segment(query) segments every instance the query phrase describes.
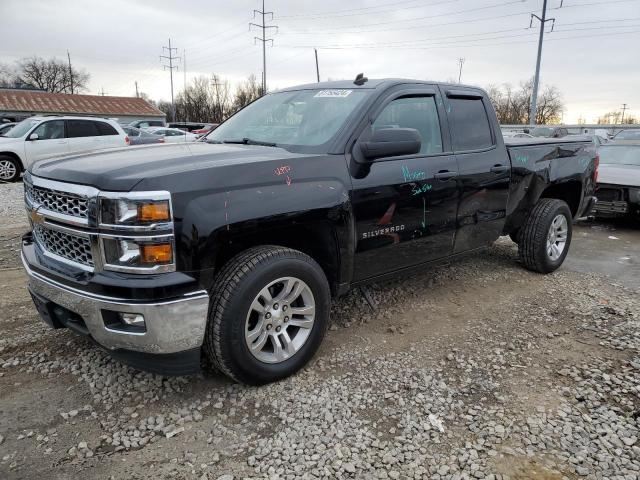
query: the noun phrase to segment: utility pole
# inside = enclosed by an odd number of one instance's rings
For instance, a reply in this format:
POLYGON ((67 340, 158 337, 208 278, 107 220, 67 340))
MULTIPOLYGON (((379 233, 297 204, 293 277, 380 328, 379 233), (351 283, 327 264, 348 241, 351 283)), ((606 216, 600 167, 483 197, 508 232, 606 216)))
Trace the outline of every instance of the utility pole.
POLYGON ((163 46, 163 53, 165 49, 168 51, 168 55, 160 55, 160 60, 165 59, 169 61, 169 65, 163 65, 163 69, 165 70, 169 69, 170 73, 171 91, 172 118, 172 122, 176 120, 176 115, 174 99, 173 74, 173 69, 178 69, 178 66, 173 64, 173 60, 178 60, 181 58, 174 56, 173 52, 178 50, 176 48, 171 46, 171 42, 169 37, 168 46, 169 47, 163 46))
POLYGON ((67 49, 68 63, 68 67, 69 71, 70 81, 71 94, 74 94, 74 90, 73 73, 71 65, 70 56, 69 52, 67 49))
POLYGON ((138 83, 136 80, 135 82, 136 98, 139 98, 138 83))
POLYGON ((105 92, 103 87, 101 87, 101 96, 104 96, 108 94, 109 93, 105 92))
POLYGON ((625 111, 629 108, 625 102, 622 106, 622 115, 621 122, 619 123, 623 124, 624 123, 624 119, 625 111))
POLYGON ((315 56, 316 69, 317 77, 317 81, 319 84, 320 80, 320 77, 318 59, 318 53, 316 48, 314 48, 315 56))
POLYGON ((458 58, 459 68, 459 77, 458 82, 460 85, 461 81, 461 76, 463 64, 465 63, 465 58, 461 58, 458 58))
POLYGON ((254 10, 253 12, 255 20, 257 14, 261 15, 262 19, 262 24, 250 23, 249 25, 249 29, 254 26, 262 29, 262 37, 254 37, 254 42, 258 41, 262 42, 263 56, 263 61, 262 84, 263 96, 267 91, 267 80, 266 57, 266 45, 269 41, 273 43, 273 39, 267 38, 266 33, 267 29, 275 28, 277 33, 278 25, 266 25, 266 16, 270 15, 273 21, 273 12, 265 12, 265 1, 262 0, 262 10, 254 10))
POLYGON ((547 0, 543 0, 543 5, 542 16, 540 17, 534 14, 531 14, 530 25, 529 29, 532 27, 534 17, 540 22, 540 29, 538 47, 537 56, 536 69, 532 94, 530 112, 529 125, 536 125, 537 105, 539 82, 542 50, 545 27, 547 22, 552 22, 552 31, 555 24, 555 18, 546 19, 547 0))

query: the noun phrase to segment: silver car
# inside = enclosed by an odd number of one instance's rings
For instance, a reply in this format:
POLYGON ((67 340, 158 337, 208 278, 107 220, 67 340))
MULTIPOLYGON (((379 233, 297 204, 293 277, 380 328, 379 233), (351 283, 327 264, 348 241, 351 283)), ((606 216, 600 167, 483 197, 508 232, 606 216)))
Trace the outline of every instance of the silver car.
POLYGON ((596 194, 597 200, 595 211, 596 216, 609 217, 632 216, 640 220, 640 141, 615 141, 600 146, 598 150, 600 161, 596 194))

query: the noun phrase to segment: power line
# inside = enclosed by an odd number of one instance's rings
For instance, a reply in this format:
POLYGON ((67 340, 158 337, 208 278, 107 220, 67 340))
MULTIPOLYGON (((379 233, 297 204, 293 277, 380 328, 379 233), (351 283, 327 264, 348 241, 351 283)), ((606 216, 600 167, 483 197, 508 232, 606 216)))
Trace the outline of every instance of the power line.
POLYGON ((176 121, 176 113, 174 99, 173 74, 173 69, 178 69, 178 65, 173 65, 173 60, 179 60, 180 58, 173 55, 174 50, 177 51, 177 47, 171 47, 171 41, 169 37, 168 46, 169 47, 163 46, 163 53, 165 49, 168 51, 168 55, 160 55, 160 60, 165 59, 169 61, 169 65, 163 64, 163 69, 165 70, 169 69, 170 74, 171 90, 172 121, 176 121))
MULTIPOLYGON (((525 33, 509 35, 500 35, 483 38, 470 38, 500 33, 518 31, 529 31, 528 27, 502 30, 447 36, 441 36, 415 40, 411 41, 402 41, 371 43, 351 44, 334 44, 317 46, 307 45, 280 45, 290 48, 315 48, 328 50, 382 48, 412 48, 423 49, 419 44, 427 43, 431 46, 436 45, 442 45, 465 44, 471 41, 476 42, 483 42, 489 40, 535 36, 539 34, 535 33, 525 33), (456 41, 434 42, 434 40, 456 39, 461 37, 461 40, 456 41)), ((553 33, 600 30, 602 29, 611 30, 611 26, 601 26, 597 27, 566 29, 555 29, 553 33)), ((637 24, 618 27, 619 28, 637 28, 640 24, 637 24)))
MULTIPOLYGON (((518 35, 507 35, 482 39, 471 39, 459 41, 434 43, 430 42, 428 46, 384 45, 386 44, 364 45, 355 45, 318 46, 317 49, 336 50, 363 49, 370 49, 389 48, 393 49, 400 48, 407 50, 429 50, 439 48, 458 48, 462 47, 466 48, 516 44, 519 43, 533 43, 530 40, 495 43, 477 43, 481 41, 503 39, 509 39, 518 37, 538 35, 533 33, 518 35)), ((625 32, 610 32, 598 35, 593 34, 576 36, 551 38, 546 41, 580 38, 625 35, 631 34, 640 33, 640 30, 625 32)), ((556 29, 554 33, 569 32, 580 30, 592 30, 597 28, 591 29, 568 29, 560 30, 556 29)), ((314 48, 311 46, 299 46, 281 45, 282 47, 293 48, 314 48)))
POLYGON ((278 25, 266 25, 266 16, 270 15, 273 21, 273 12, 265 12, 265 1, 262 0, 262 10, 253 10, 254 20, 257 13, 260 14, 262 18, 262 25, 251 23, 249 25, 249 29, 254 26, 262 29, 262 37, 254 37, 254 41, 258 41, 262 42, 263 58, 262 85, 262 93, 266 95, 267 89, 267 79, 266 56, 266 45, 269 41, 273 43, 273 39, 266 38, 266 33, 267 29, 275 28, 277 33, 278 25))
MULTIPOLYGON (((315 27, 311 30, 286 31, 281 33, 283 35, 299 35, 338 34, 377 33, 381 32, 402 31, 410 29, 420 29, 480 22, 487 20, 493 20, 521 16, 530 16, 531 12, 530 10, 500 15, 494 15, 485 17, 475 18, 433 24, 405 25, 409 22, 424 20, 451 15, 455 15, 468 12, 477 9, 469 9, 456 12, 433 15, 408 19, 374 23, 350 25, 342 27, 338 26, 332 26, 324 29, 315 27), (387 28, 378 28, 363 30, 361 28, 390 24, 399 23, 399 27, 387 28)), ((639 0, 610 0, 582 4, 570 5, 564 5, 563 9, 583 6, 587 6, 607 4, 608 5, 619 3, 637 2, 639 0)), ((508 2, 491 6, 479 7, 482 9, 494 8, 520 2, 508 2)), ((627 19, 622 20, 611 20, 614 21, 626 21, 627 19)))
MULTIPOLYGON (((425 16, 408 19, 403 19, 372 23, 369 23, 357 25, 349 25, 347 28, 385 25, 396 24, 404 24, 409 21, 416 21, 462 14, 503 7, 508 5, 521 4, 530 0, 509 0, 509 1, 478 7, 464 9, 453 12, 447 12, 439 14, 425 16)), ((314 29, 318 33, 327 33, 321 29, 314 29)), ((330 27, 335 29, 340 27, 330 27)), ((631 0, 624 0, 627 1, 631 0)))
POLYGON ((278 19, 292 18, 311 17, 323 15, 330 15, 339 13, 360 11, 364 10, 368 10, 410 3, 415 3, 423 0, 404 0, 400 1, 382 4, 375 6, 364 7, 349 9, 344 9, 314 13, 299 14, 289 15, 277 16, 278 19))
MULTIPOLYGON (((441 0, 436 2, 406 7, 382 10, 373 12, 362 12, 338 14, 315 14, 311 16, 310 20, 315 20, 327 18, 340 18, 357 16, 369 14, 370 15, 394 12, 401 10, 407 10, 434 6, 457 2, 460 0, 441 0)), ((289 17, 279 15, 278 20, 282 19, 286 19, 289 17)), ((371 9, 376 7, 367 7, 371 9)), ((519 0, 523 2, 527 0, 519 0)))

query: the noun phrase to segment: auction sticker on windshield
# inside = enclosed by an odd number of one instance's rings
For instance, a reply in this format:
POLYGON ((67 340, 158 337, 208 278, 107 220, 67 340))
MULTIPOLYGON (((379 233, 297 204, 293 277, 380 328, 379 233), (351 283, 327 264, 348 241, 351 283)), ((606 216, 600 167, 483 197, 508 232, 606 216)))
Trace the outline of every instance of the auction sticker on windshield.
POLYGON ((352 93, 352 90, 322 90, 317 93, 314 97, 322 97, 329 98, 327 97, 336 98, 344 98, 348 96, 352 93))

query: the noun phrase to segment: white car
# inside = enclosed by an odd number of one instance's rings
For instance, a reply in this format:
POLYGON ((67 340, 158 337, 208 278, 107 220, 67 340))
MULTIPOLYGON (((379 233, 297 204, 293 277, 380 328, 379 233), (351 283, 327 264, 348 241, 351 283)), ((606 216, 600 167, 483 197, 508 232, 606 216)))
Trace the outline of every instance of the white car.
POLYGON ((62 116, 33 116, 15 125, 11 130, 0 135, 0 182, 6 182, 17 181, 22 173, 34 162, 46 158, 80 152, 115 147, 123 147, 129 145, 129 138, 119 124, 115 121, 101 118, 62 116))
POLYGON ((191 142, 196 141, 199 137, 192 133, 175 128, 153 127, 145 129, 145 130, 156 135, 163 135, 166 143, 191 142))

